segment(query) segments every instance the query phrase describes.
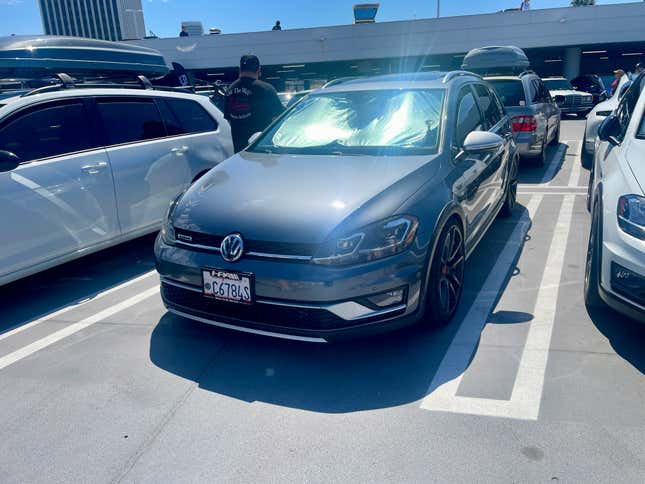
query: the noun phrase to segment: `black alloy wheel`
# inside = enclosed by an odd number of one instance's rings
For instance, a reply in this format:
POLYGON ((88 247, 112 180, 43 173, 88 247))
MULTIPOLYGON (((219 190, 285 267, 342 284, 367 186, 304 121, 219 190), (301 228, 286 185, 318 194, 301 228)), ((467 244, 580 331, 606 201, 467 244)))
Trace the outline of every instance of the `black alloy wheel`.
POLYGON ((500 216, 505 218, 511 216, 516 204, 517 197, 518 179, 519 175, 518 174, 519 158, 516 157, 510 167, 509 180, 507 187, 504 203, 500 211, 500 216))
POLYGON ((597 206, 594 209, 588 245, 587 256, 585 267, 584 290, 584 297, 586 306, 590 308, 602 307, 604 305, 599 293, 601 262, 600 248, 601 246, 601 226, 599 216, 599 210, 597 206))
POLYGON ((432 264, 427 296, 427 313, 430 318, 430 325, 438 327, 447 324, 456 313, 463 290, 465 263, 465 247, 463 234, 459 222, 453 219, 443 229, 440 237, 432 264))

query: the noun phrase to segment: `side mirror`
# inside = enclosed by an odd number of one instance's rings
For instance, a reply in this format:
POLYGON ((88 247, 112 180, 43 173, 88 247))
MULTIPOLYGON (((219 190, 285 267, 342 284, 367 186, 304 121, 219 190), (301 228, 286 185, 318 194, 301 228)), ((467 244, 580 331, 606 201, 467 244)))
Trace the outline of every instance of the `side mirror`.
POLYGON ((601 124, 598 131, 598 136, 601 141, 607 141, 615 145, 621 144, 616 137, 620 134, 620 124, 618 118, 612 114, 604 119, 601 124))
POLYGON ((8 151, 0 150, 0 172, 7 172, 13 170, 20 165, 21 161, 19 157, 13 153, 8 151))
POLYGON ((250 145, 254 143, 260 136, 263 133, 261 132, 257 132, 250 136, 250 137, 248 140, 248 144, 250 145))
POLYGON ((558 104, 563 104, 565 100, 565 97, 562 95, 556 95, 554 99, 557 105, 558 104))
POLYGON ((469 133, 465 139, 463 146, 463 152, 470 154, 486 154, 500 150, 503 146, 504 141, 503 138, 496 134, 485 131, 474 131, 469 133))

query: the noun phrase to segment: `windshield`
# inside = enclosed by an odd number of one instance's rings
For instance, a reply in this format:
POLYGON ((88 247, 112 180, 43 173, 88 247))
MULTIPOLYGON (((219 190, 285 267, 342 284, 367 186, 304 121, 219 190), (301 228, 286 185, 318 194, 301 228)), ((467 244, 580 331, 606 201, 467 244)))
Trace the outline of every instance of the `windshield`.
POLYGON ((504 106, 510 107, 515 106, 519 106, 525 102, 524 89, 521 80, 489 80, 490 83, 496 91, 504 106))
POLYGON ((445 91, 441 89, 423 90, 398 90, 376 90, 313 94, 301 101, 258 140, 249 150, 253 152, 319 154, 354 154, 358 155, 421 154, 437 151, 442 109, 445 91))
POLYGON ((573 88, 569 81, 565 79, 545 79, 543 81, 546 86, 549 90, 573 90, 573 88))

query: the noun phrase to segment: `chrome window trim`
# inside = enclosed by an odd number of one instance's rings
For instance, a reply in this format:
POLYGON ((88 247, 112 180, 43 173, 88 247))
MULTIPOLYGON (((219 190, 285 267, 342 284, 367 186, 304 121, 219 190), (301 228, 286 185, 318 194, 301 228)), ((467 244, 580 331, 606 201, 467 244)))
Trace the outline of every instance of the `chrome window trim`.
MULTIPOLYGON (((304 261, 309 261, 313 259, 313 256, 289 255, 255 252, 251 251, 252 252, 246 252, 242 255, 271 259, 295 260, 304 261)), ((222 253, 219 247, 201 245, 178 240, 175 241, 176 245, 185 247, 211 251, 217 253, 222 253)))

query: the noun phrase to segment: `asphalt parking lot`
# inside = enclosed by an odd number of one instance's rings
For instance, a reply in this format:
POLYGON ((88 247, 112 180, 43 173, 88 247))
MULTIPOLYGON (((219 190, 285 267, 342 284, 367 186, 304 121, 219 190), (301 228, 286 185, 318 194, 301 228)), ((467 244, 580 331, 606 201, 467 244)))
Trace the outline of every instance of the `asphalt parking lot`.
POLYGON ((544 168, 525 163, 521 167, 518 209, 511 219, 499 219, 467 263, 467 288, 454 323, 439 332, 416 328, 375 338, 332 345, 319 345, 271 339, 232 332, 184 320, 167 313, 161 303, 152 252, 153 237, 146 237, 0 288, 0 482, 403 482, 643 482, 645 467, 645 328, 607 309, 589 314, 584 305, 582 289, 589 221, 585 201, 588 173, 579 163, 583 121, 568 120, 563 123, 560 146, 549 148, 550 161, 544 168))

